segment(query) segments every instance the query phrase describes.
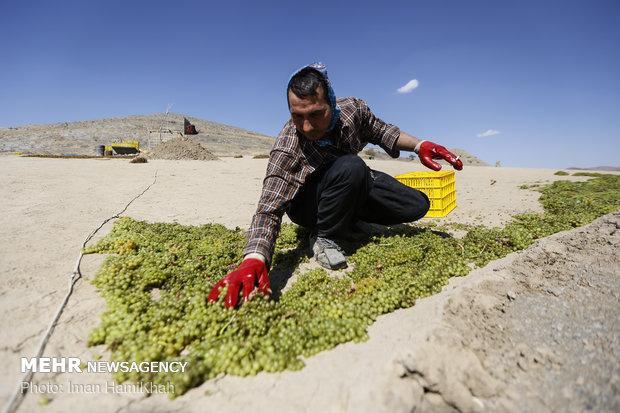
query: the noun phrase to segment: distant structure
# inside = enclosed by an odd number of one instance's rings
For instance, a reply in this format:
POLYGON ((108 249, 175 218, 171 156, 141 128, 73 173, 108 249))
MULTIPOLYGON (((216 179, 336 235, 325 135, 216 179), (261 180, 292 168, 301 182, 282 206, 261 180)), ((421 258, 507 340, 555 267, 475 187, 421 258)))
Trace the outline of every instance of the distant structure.
POLYGON ((148 144, 149 150, 157 146, 174 138, 181 138, 185 135, 180 131, 175 131, 168 129, 166 130, 161 129, 157 130, 148 130, 148 144))
POLYGON ((495 166, 496 167, 501 167, 501 165, 500 161, 496 161, 495 166))
POLYGON ((160 124, 159 129, 155 130, 148 130, 148 149, 149 151, 153 148, 169 140, 174 138, 183 137, 183 131, 172 131, 169 127, 164 129, 164 124, 166 121, 170 110, 173 104, 168 104, 165 114, 160 124))

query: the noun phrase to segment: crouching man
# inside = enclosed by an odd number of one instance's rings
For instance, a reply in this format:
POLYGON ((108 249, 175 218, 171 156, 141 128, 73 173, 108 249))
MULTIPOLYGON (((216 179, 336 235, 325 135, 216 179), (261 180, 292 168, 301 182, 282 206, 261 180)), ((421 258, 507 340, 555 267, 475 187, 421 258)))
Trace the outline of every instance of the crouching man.
POLYGON ((284 212, 294 222, 309 229, 312 233, 310 241, 317 263, 328 269, 344 268, 347 264, 340 242, 358 221, 387 225, 409 222, 422 218, 429 209, 429 199, 421 192, 405 185, 383 172, 371 170, 357 154, 369 143, 381 146, 390 156, 397 158, 402 150, 416 152, 424 165, 434 170, 442 169, 433 159, 446 159, 456 170, 461 170, 464 164, 443 146, 416 138, 374 116, 364 101, 356 98, 336 98, 323 63, 314 63, 295 72, 288 83, 287 95, 290 118, 278 136, 271 152, 260 200, 250 228, 243 262, 239 268, 217 283, 207 301, 216 301, 221 287, 228 285, 226 307, 236 306, 240 287, 245 301, 257 285, 259 292, 269 294, 268 272, 284 212))

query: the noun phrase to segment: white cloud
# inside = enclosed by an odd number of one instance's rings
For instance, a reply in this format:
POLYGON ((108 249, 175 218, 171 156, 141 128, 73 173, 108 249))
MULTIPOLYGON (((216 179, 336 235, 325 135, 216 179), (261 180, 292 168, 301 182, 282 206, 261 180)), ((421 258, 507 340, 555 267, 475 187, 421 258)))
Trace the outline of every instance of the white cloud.
POLYGON ((403 94, 412 92, 415 89, 419 86, 419 83, 417 79, 412 79, 405 85, 397 89, 397 92, 403 94))
POLYGON ((487 137, 495 135, 502 133, 501 132, 497 130, 489 129, 483 133, 477 134, 477 137, 481 138, 483 137, 487 137))

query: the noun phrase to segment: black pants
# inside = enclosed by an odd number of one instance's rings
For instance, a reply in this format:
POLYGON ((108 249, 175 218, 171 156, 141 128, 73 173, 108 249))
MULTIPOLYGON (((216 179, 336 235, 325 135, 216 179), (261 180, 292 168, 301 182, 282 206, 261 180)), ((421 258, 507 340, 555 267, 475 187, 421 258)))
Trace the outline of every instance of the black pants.
POLYGON ((314 172, 292 201, 287 211, 288 215, 293 222, 317 232, 318 236, 334 239, 341 238, 357 220, 384 225, 391 225, 414 221, 423 217, 430 207, 429 199, 424 193, 400 183, 394 178, 382 172, 370 170, 361 158, 355 155, 346 155, 339 158, 327 168, 314 172))

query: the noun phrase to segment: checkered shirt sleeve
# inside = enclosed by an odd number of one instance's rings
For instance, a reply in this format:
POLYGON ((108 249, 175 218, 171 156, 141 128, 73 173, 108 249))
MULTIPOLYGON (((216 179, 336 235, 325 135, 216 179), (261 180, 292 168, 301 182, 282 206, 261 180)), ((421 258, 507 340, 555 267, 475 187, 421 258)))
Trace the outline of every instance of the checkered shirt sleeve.
POLYGON ((327 146, 319 146, 315 142, 309 141, 299 134, 291 120, 289 119, 278 136, 270 155, 262 191, 251 226, 247 234, 248 241, 244 254, 261 253, 271 263, 277 237, 280 230, 282 217, 292 199, 312 172, 331 163, 340 156, 347 154, 358 154, 368 142, 381 146, 391 156, 395 158, 401 153, 395 146, 401 131, 396 126, 386 123, 374 115, 363 100, 352 98, 338 98, 337 103, 341 111, 340 118, 335 127, 326 137, 333 143, 327 146))

